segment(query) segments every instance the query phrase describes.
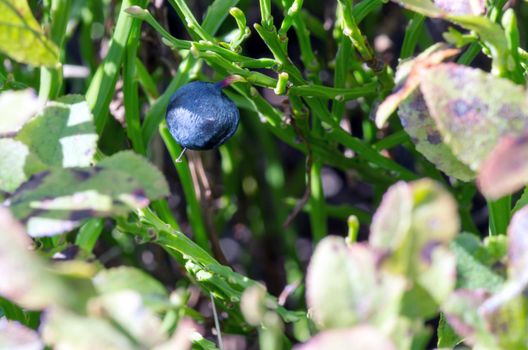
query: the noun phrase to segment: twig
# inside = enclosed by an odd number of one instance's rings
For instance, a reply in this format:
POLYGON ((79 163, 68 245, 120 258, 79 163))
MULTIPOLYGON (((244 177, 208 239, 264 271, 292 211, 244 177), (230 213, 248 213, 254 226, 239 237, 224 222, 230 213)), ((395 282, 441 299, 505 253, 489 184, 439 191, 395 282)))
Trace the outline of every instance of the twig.
POLYGON ((198 198, 204 214, 204 218, 207 229, 207 233, 213 253, 216 259, 224 265, 230 266, 221 248, 217 233, 216 232, 212 218, 213 217, 212 208, 212 192, 211 187, 204 169, 202 160, 200 155, 195 152, 189 152, 189 166, 191 171, 191 175, 196 194, 198 198))
POLYGON ((224 350, 223 345, 219 320, 215 304, 213 295, 211 293, 210 295, 212 308, 215 327, 217 335, 218 345, 220 350, 224 350))
POLYGON ((283 224, 283 228, 287 228, 300 212, 310 199, 311 193, 311 183, 312 179, 311 174, 311 170, 313 162, 313 155, 310 142, 306 138, 303 132, 297 124, 289 109, 289 106, 285 103, 287 109, 286 114, 289 123, 293 128, 295 132, 304 144, 305 144, 307 152, 306 153, 306 170, 307 182, 306 186, 305 191, 302 198, 298 201, 296 205, 283 224))

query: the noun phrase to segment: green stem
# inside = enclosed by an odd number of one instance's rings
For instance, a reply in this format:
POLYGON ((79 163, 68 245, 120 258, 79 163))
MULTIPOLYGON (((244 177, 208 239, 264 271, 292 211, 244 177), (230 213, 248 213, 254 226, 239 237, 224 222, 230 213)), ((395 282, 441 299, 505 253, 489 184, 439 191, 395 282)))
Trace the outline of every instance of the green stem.
POLYGON ((508 225, 511 217, 511 196, 506 196, 502 198, 494 201, 488 200, 487 202, 488 206, 489 218, 489 234, 491 235, 506 234, 508 225))
POLYGON ((143 0, 123 0, 120 9, 115 29, 108 52, 103 62, 98 68, 91 82, 86 94, 86 99, 94 115, 97 133, 100 134, 104 128, 108 117, 108 108, 114 92, 119 73, 119 68, 122 64, 129 35, 134 26, 140 26, 141 22, 129 16, 125 11, 128 8, 133 5, 145 5, 147 1, 143 0))
POLYGON ((176 160, 182 152, 182 149, 173 138, 168 129, 165 122, 162 122, 159 127, 159 132, 168 150, 178 174, 185 197, 187 205, 187 210, 188 218, 192 228, 195 239, 198 245, 207 252, 211 252, 209 245, 209 240, 200 204, 197 199, 190 171, 186 158, 182 157, 181 162, 177 163, 176 160))
POLYGON ((310 218, 312 237, 315 244, 325 237, 327 234, 327 220, 324 195, 321 178, 321 164, 314 163, 312 166, 310 175, 312 179, 311 184, 310 209, 310 218))
POLYGON ((289 94, 304 97, 318 97, 328 99, 333 99, 337 101, 345 101, 354 100, 358 98, 376 94, 377 90, 377 83, 372 82, 361 86, 346 88, 334 88, 315 84, 298 86, 294 86, 289 89, 289 94))
MULTIPOLYGON (((51 39, 59 48, 60 61, 64 62, 64 42, 71 4, 71 0, 52 0, 50 9, 51 29, 51 39)), ((62 66, 58 68, 52 68, 42 67, 41 71, 39 93, 39 97, 44 100, 51 100, 57 98, 60 93, 63 79, 62 66)))
POLYGON ((210 34, 200 25, 192 13, 184 0, 169 0, 169 2, 174 8, 178 14, 180 18, 185 25, 185 27, 188 31, 194 41, 204 40, 208 41, 213 42, 215 41, 214 36, 210 34))
POLYGON ((127 134, 132 144, 133 149, 138 153, 145 155, 146 151, 141 132, 141 127, 139 105, 139 98, 136 68, 137 52, 139 44, 141 29, 140 25, 134 25, 131 30, 126 50, 125 62, 124 63, 123 86, 125 112, 126 128, 127 134))
POLYGON ((425 17, 421 14, 415 13, 409 23, 406 29, 405 35, 400 54, 400 59, 404 59, 413 56, 419 38, 421 33, 424 28, 425 17))
POLYGON ((93 218, 84 223, 80 228, 75 241, 75 244, 80 247, 83 251, 91 253, 93 250, 98 239, 101 234, 104 227, 104 219, 93 218))

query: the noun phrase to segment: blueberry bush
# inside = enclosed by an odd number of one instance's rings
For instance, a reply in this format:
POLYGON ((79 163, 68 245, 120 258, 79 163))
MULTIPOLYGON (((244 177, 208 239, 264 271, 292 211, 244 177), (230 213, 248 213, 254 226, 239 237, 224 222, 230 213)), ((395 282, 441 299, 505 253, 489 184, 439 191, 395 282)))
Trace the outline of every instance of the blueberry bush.
POLYGON ((522 0, 339 0, 335 1, 283 0, 145 1, 0 0, 0 349, 261 349, 265 350, 360 349, 393 350, 447 348, 490 350, 528 348, 528 132, 527 51, 528 5, 522 0))

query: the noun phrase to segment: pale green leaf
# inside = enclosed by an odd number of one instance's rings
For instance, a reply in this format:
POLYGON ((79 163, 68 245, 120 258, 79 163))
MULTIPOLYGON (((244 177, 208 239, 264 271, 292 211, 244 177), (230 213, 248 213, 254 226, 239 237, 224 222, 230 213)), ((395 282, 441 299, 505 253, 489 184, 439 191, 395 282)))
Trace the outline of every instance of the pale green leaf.
POLYGON ((139 349, 139 347, 128 337, 112 325, 111 321, 102 318, 82 316, 68 310, 60 308, 52 308, 46 312, 44 321, 41 330, 42 337, 45 342, 57 349, 72 349, 81 350, 104 349, 139 349))
POLYGON ((475 173, 466 165, 457 159, 449 147, 444 143, 435 123, 431 116, 420 91, 415 91, 408 99, 401 103, 398 111, 398 115, 405 130, 409 135, 416 146, 416 150, 420 152, 424 157, 436 166, 440 170, 447 174, 463 181, 470 181, 475 178, 475 173))
POLYGON ((505 280, 500 271, 495 271, 491 266, 497 263, 477 236, 469 233, 460 233, 450 245, 451 250, 455 253, 457 270, 457 288, 472 289, 485 289, 491 292, 495 292, 499 290, 503 284, 505 280))
POLYGON ((23 228, 11 215, 7 209, 0 207, 0 271, 2 271, 2 278, 0 278, 0 295, 5 297, 28 309, 42 309, 53 304, 71 305, 75 304, 76 295, 69 290, 66 283, 50 271, 46 263, 33 252, 29 250, 32 244, 30 239, 25 233, 23 228))
POLYGON ((528 125, 528 101, 524 89, 508 80, 496 77, 477 69, 450 63, 433 66, 423 73, 420 86, 430 113, 434 119, 444 141, 450 148, 456 157, 469 166, 472 170, 477 171, 498 142, 501 137, 507 134, 520 134, 528 125))
POLYGON ((129 335, 134 338, 136 343, 140 344, 144 349, 149 349, 156 345, 160 344, 167 340, 167 336, 163 329, 161 319, 151 311, 145 307, 140 294, 130 290, 124 290, 105 294, 90 300, 90 308, 97 311, 94 316, 102 316, 116 324, 129 335))
POLYGON ((100 294, 104 294, 113 293, 121 291, 131 290, 139 294, 142 298, 146 306, 153 309, 160 303, 165 305, 169 303, 167 290, 161 283, 148 274, 137 268, 123 266, 121 267, 103 270, 96 275, 93 280, 95 287, 100 294))
POLYGON ((96 133, 91 112, 83 96, 79 95, 68 95, 60 98, 56 101, 49 102, 46 108, 35 118, 25 125, 16 136, 16 140, 21 141, 29 147, 30 151, 49 167, 75 167, 88 166, 92 163, 96 148, 98 137, 96 133))
POLYGON ((393 273, 404 276, 412 282, 404 297, 402 308, 404 314, 413 317, 429 317, 434 316, 438 307, 454 288, 455 282, 455 258, 447 248, 449 243, 459 230, 459 221, 456 203, 450 194, 439 185, 431 180, 425 179, 409 183, 399 182, 391 187, 384 197, 378 210, 374 215, 369 238, 369 243, 385 257, 383 266, 393 273))
POLYGON ((376 254, 367 246, 358 244, 351 246, 346 245, 344 238, 333 236, 329 236, 322 240, 318 245, 309 265, 307 275, 307 291, 306 296, 311 315, 321 329, 326 329, 350 327, 363 322, 370 322, 380 325, 393 322, 397 316, 400 300, 405 287, 405 281, 395 276, 389 276, 378 271, 376 254))
POLYGON ((133 174, 135 179, 139 182, 149 198, 157 198, 165 196, 169 193, 168 185, 162 173, 158 169, 147 162, 145 158, 131 151, 123 151, 104 159, 97 164, 98 166, 113 169, 125 173, 133 174))
POLYGON ((28 233, 33 236, 46 236, 69 231, 78 226, 83 220, 94 217, 115 216, 125 215, 132 210, 147 206, 151 200, 157 199, 168 194, 168 186, 162 174, 145 159, 136 155, 127 156, 130 152, 124 152, 110 157, 102 166, 83 168, 57 168, 34 175, 28 181, 21 185, 10 199, 10 207, 14 214, 27 225, 28 233))
POLYGON ((22 183, 27 179, 24 169, 29 152, 27 146, 20 142, 7 138, 5 139, 0 139, 0 190, 8 192, 12 192, 22 183))
POLYGON ((37 97, 35 93, 32 89, 27 89, 25 90, 14 91, 12 90, 6 91, 0 94, 0 136, 9 135, 16 132, 32 117, 39 111, 42 106, 42 102, 37 97))

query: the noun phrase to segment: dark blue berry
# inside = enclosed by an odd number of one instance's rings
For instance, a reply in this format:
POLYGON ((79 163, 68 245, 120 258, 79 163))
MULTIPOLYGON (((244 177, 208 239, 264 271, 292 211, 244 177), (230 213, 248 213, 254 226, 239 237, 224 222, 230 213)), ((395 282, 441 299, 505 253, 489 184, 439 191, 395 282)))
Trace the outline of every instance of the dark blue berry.
POLYGON ((204 150, 217 148, 228 140, 236 132, 239 121, 239 112, 236 106, 221 90, 225 83, 192 82, 183 86, 172 95, 166 114, 166 120, 170 132, 178 144, 185 148, 193 150, 204 150))

